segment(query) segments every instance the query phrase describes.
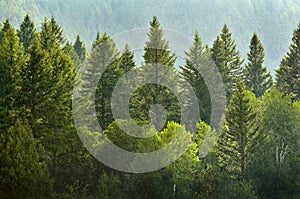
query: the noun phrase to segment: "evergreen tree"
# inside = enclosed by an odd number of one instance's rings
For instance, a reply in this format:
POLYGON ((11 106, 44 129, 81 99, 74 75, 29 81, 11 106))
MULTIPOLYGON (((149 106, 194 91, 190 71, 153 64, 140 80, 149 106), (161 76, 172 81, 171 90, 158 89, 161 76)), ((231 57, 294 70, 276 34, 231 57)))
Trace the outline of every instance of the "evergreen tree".
POLYGON ((300 23, 297 28, 294 32, 293 35, 292 42, 289 48, 289 52, 287 54, 282 60, 280 66, 280 67, 276 72, 276 87, 285 94, 291 94, 294 100, 296 100, 300 99, 300 45, 300 23))
POLYGON ((256 112, 254 108, 255 104, 255 98, 254 94, 246 90, 242 82, 239 81, 237 85, 237 89, 230 99, 230 103, 227 110, 226 117, 226 124, 224 128, 224 132, 221 137, 219 141, 219 152, 220 162, 221 168, 225 169, 228 173, 228 175, 234 179, 243 179, 247 177, 249 160, 251 154, 256 143, 256 139, 258 138, 258 132, 255 124, 256 120, 256 112))
POLYGON ((20 39, 20 42, 22 42, 24 47, 25 51, 29 48, 33 41, 36 35, 36 29, 33 22, 32 23, 31 19, 28 14, 27 14, 24 19, 20 26, 20 30, 18 30, 18 35, 20 39))
POLYGON ((4 131, 6 131, 1 128, 5 128, 10 122, 7 117, 10 110, 11 110, 11 106, 12 100, 10 96, 14 90, 15 84, 15 75, 18 67, 25 65, 27 58, 23 51, 23 46, 19 43, 19 39, 16 32, 10 24, 4 35, 3 41, 0 46, 0 75, 1 73, 0 80, 0 128, 4 131))
POLYGON ((13 125, 9 127, 7 131, 0 134, 0 147, 1 151, 0 156, 0 197, 3 198, 39 198, 37 197, 47 198, 51 197, 52 191, 52 181, 50 177, 45 160, 45 152, 38 140, 33 137, 32 132, 26 121, 21 119, 16 111, 10 118, 14 120, 13 125))
POLYGON ((222 39, 221 39, 219 35, 218 35, 216 39, 213 44, 213 46, 211 50, 211 56, 215 63, 221 75, 224 82, 224 83, 229 81, 229 75, 227 70, 225 70, 224 63, 225 62, 224 43, 222 39))
POLYGON ((5 32, 9 29, 11 25, 8 19, 6 19, 3 24, 3 26, 0 31, 0 43, 1 43, 4 37, 5 32))
POLYGON ((43 49, 39 37, 37 37, 27 51, 30 56, 27 64, 21 65, 16 69, 18 69, 15 74, 16 82, 12 95, 13 99, 13 109, 22 110, 22 115, 27 118, 33 134, 35 138, 39 139, 43 145, 47 153, 47 163, 50 172, 55 181, 54 185, 55 191, 62 192, 65 188, 65 181, 71 177, 62 174, 68 173, 67 166, 64 161, 64 157, 70 157, 74 149, 71 145, 78 145, 78 140, 71 116, 71 94, 74 84, 74 80, 76 72, 76 68, 71 60, 71 58, 64 54, 63 50, 57 45, 52 47, 50 51, 43 49))
POLYGON ((62 46, 65 42, 65 39, 63 35, 63 31, 62 29, 57 23, 54 17, 52 16, 53 17, 49 20, 48 21, 45 17, 44 21, 41 26, 41 30, 40 34, 41 36, 41 40, 42 48, 47 50, 51 50, 56 45, 62 46))
POLYGON ((82 62, 79 57, 74 48, 73 49, 73 45, 68 42, 67 43, 66 45, 65 45, 63 49, 64 53, 65 54, 70 57, 77 68, 79 67, 82 62))
POLYGON ((105 32, 102 38, 98 32, 96 40, 93 43, 90 55, 87 60, 84 77, 82 78, 85 89, 93 89, 97 88, 95 95, 95 103, 98 121, 103 129, 106 129, 111 122, 113 121, 113 117, 111 109, 111 98, 114 87, 119 78, 120 73, 119 64, 120 60, 120 56, 115 44, 113 40, 105 32), (99 81, 96 79, 99 78, 99 81))
MULTIPOLYGON (((131 101, 133 110, 132 112, 135 119, 141 119, 139 120, 149 121, 149 115, 148 115, 151 105, 155 105, 159 104, 163 106, 167 111, 167 120, 180 121, 180 107, 177 99, 175 95, 167 88, 159 84, 160 81, 168 82, 174 84, 175 78, 179 75, 175 69, 174 64, 176 60, 175 54, 171 55, 168 49, 168 43, 163 37, 163 32, 158 21, 157 17, 154 16, 152 21, 150 23, 150 31, 148 34, 149 39, 146 43, 144 56, 145 63, 140 69, 144 78, 148 79, 147 77, 151 76, 154 80, 155 84, 147 84, 137 89, 133 96, 131 101), (163 67, 164 69, 163 71, 158 68, 163 67)), ((153 115, 153 119, 160 117, 157 115, 153 115)), ((151 122, 157 123, 157 121, 153 121, 151 122)))
POLYGON ((133 69, 136 65, 134 60, 134 56, 133 51, 132 53, 128 45, 129 44, 126 44, 123 52, 121 57, 120 66, 119 66, 123 74, 124 74, 133 69))
POLYGON ((267 72, 267 68, 263 66, 264 58, 265 55, 263 46, 256 33, 254 33, 250 43, 250 52, 247 54, 249 63, 245 65, 244 71, 245 84, 247 89, 253 92, 256 96, 257 97, 261 97, 264 93, 266 91, 270 89, 272 85, 272 79, 271 74, 267 72))
POLYGON ((225 24, 222 29, 221 33, 214 42, 212 49, 211 48, 212 54, 212 58, 215 62, 222 76, 225 86, 227 99, 229 100, 230 96, 231 96, 235 89, 235 85, 237 81, 237 79, 241 74, 242 70, 241 66, 244 60, 241 59, 239 51, 237 51, 236 47, 235 40, 232 39, 232 34, 229 30, 226 24, 225 24))
MULTIPOLYGON (((136 70, 136 64, 134 59, 134 55, 127 44, 126 44, 122 54, 120 58, 119 71, 118 79, 119 78, 125 78, 122 82, 122 87, 127 88, 123 90, 121 90, 121 93, 118 93, 118 99, 116 100, 120 100, 123 101, 129 89, 132 88, 132 85, 134 81, 133 79, 128 78, 128 76, 123 77, 126 73, 132 70, 136 70)), ((120 108, 119 107, 119 111, 127 111, 125 110, 120 110, 120 108)), ((118 104, 122 103, 117 101, 116 103, 118 104)), ((128 105, 131 106, 131 104, 128 105)), ((113 105, 114 107, 114 104, 113 105)))
POLYGON ((206 49, 203 45, 200 37, 199 36, 198 32, 196 32, 194 38, 194 42, 192 47, 191 47, 189 52, 186 52, 185 65, 181 67, 182 72, 181 73, 186 80, 193 88, 195 92, 198 99, 198 103, 200 108, 200 114, 201 120, 202 120, 208 123, 210 120, 211 106, 211 102, 208 89, 200 71, 204 68, 204 64, 206 64, 205 60, 210 56, 206 49))
POLYGON ((87 56, 87 50, 84 43, 81 40, 79 35, 78 34, 75 42, 73 46, 74 49, 78 56, 81 61, 81 63, 84 62, 87 56))

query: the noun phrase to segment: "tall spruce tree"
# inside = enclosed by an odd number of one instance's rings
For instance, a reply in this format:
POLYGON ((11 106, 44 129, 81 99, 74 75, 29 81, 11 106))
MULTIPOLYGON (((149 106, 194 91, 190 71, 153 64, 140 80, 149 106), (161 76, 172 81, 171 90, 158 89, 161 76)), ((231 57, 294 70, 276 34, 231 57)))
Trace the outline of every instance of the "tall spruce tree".
POLYGON ((54 44, 51 48, 43 49, 41 37, 36 37, 33 43, 26 52, 31 56, 27 63, 19 66, 15 74, 16 80, 15 88, 13 94, 13 108, 22 110, 22 114, 26 117, 31 128, 34 136, 41 141, 47 153, 47 163, 50 172, 55 181, 54 186, 56 191, 61 191, 65 189, 64 183, 68 177, 62 174, 68 171, 63 167, 59 165, 65 165, 64 160, 65 156, 69 157, 72 152, 71 146, 76 139, 76 132, 73 126, 71 114, 71 94, 74 84, 74 80, 76 72, 76 68, 70 57, 64 54, 63 49, 59 46, 54 44))
POLYGON ((226 24, 225 24, 222 29, 221 33, 220 34, 214 42, 212 49, 211 48, 212 54, 212 58, 215 62, 222 76, 225 86, 227 99, 229 100, 230 96, 231 96, 235 89, 235 85, 239 76, 241 75, 242 71, 242 64, 244 60, 241 59, 239 51, 236 48, 235 40, 232 39, 232 34, 229 30, 226 24))
POLYGON ((247 176, 248 170, 249 159, 256 142, 255 142, 259 135, 255 124, 256 120, 256 113, 254 108, 255 104, 255 98, 254 94, 246 90, 242 82, 240 80, 237 84, 237 89, 230 99, 230 103, 227 110, 226 118, 226 122, 224 132, 221 137, 219 141, 219 155, 221 168, 225 169, 228 173, 229 176, 235 179, 242 179, 247 176))
POLYGON ((82 64, 83 61, 84 62, 87 56, 87 50, 84 43, 81 40, 80 36, 78 34, 75 42, 73 46, 73 47, 79 58, 82 64))
POLYGON ((114 87, 119 78, 120 72, 119 65, 120 59, 120 55, 113 40, 105 32, 102 37, 98 32, 96 39, 93 43, 92 47, 91 52, 87 60, 85 72, 83 79, 84 81, 83 83, 87 89, 91 89, 90 87, 96 87, 95 99, 95 103, 98 121, 103 129, 106 129, 111 122, 113 121, 113 117, 111 109, 111 98, 114 87), (90 82, 98 80, 96 79, 99 78, 99 82, 90 82))
POLYGON ((0 82, 0 129, 4 128, 11 122, 7 118, 8 114, 11 109, 11 105, 12 101, 11 95, 14 90, 16 80, 15 76, 17 69, 21 66, 26 65, 27 57, 24 53, 23 46, 19 43, 19 39, 16 32, 13 27, 9 23, 8 28, 4 34, 3 40, 0 46, 0 75, 1 73, 0 82))
POLYGON ((256 33, 254 33, 252 38, 250 42, 250 51, 247 55, 248 59, 248 64, 246 64, 243 72, 244 74, 246 88, 251 91, 257 96, 255 97, 261 97, 264 93, 266 91, 270 89, 272 85, 272 77, 268 71, 267 73, 267 68, 263 66, 264 58, 265 55, 263 46, 256 33))
MULTIPOLYGON (((150 31, 148 35, 149 40, 146 42, 146 46, 144 48, 144 56, 145 63, 141 68, 142 74, 146 77, 150 75, 154 80, 155 84, 147 84, 137 89, 132 98, 133 112, 133 117, 137 119, 142 120, 149 121, 149 116, 148 114, 151 106, 159 104, 163 106, 167 111, 167 120, 180 121, 180 107, 177 99, 175 95, 167 88, 159 84, 160 81, 164 81, 165 83, 174 81, 175 78, 178 74, 175 69, 174 65, 176 58, 174 54, 170 54, 168 47, 168 43, 163 37, 163 31, 158 20, 155 15, 150 23, 150 31), (164 67, 164 71, 162 71, 158 68, 164 67)), ((153 118, 159 118, 154 112, 153 118)), ((155 123, 157 121, 151 121, 155 123)))
POLYGON ((61 26, 58 25, 54 17, 52 16, 53 17, 49 20, 46 19, 48 18, 45 18, 41 26, 41 30, 40 34, 41 38, 41 42, 43 49, 49 50, 53 48, 55 45, 59 45, 61 47, 65 43, 65 39, 63 35, 63 31, 61 27, 61 26))
POLYGON ((294 31, 293 35, 292 42, 289 48, 289 52, 287 54, 282 60, 280 66, 280 67, 276 72, 276 87, 285 94, 291 94, 294 100, 296 100, 300 99, 300 23, 295 31, 294 31))
POLYGON ((8 30, 11 25, 9 20, 7 19, 3 22, 3 26, 1 27, 0 34, 0 43, 1 43, 4 37, 5 32, 8 30))
POLYGON ((120 66, 119 66, 123 74, 124 74, 133 69, 136 65, 134 59, 134 55, 132 51, 130 49, 128 45, 129 44, 126 44, 123 52, 121 57, 120 66))
MULTIPOLYGON (((130 78, 127 77, 129 76, 124 76, 126 73, 132 70, 136 70, 136 64, 134 59, 134 55, 127 44, 126 44, 122 54, 120 58, 119 71, 118 79, 123 78, 124 78, 122 82, 125 85, 122 85, 122 86, 127 89, 121 90, 121 93, 118 93, 118 98, 116 103, 119 104, 121 104, 117 101, 122 100, 123 100, 126 95, 128 91, 132 86, 132 84, 134 80, 130 78)), ((122 111, 126 111, 127 110, 122 110, 122 111)), ((130 102, 129 105, 130 106, 131 106, 130 102)), ((119 110, 121 111, 120 109, 119 110)))
MULTIPOLYGON (((16 31, 9 25, 7 30, 4 34, 4 38, 0 47, 1 71, 2 75, 0 79, 1 83, 1 101, 0 118, 1 124, 0 128, 1 134, 1 179, 3 191, 12 195, 8 197, 14 197, 18 198, 23 197, 32 197, 43 196, 48 197, 47 194, 51 193, 51 181, 47 173, 47 169, 45 166, 45 161, 39 160, 45 157, 44 151, 41 147, 37 139, 33 138, 31 126, 25 119, 27 115, 27 109, 23 109, 23 105, 16 94, 18 92, 19 70, 28 64, 28 58, 26 54, 24 54, 23 46, 19 41, 16 31)), ((27 93, 28 98, 31 99, 30 93, 27 93)))
POLYGON ((201 68, 204 68, 205 60, 210 56, 209 53, 206 48, 202 43, 201 39, 197 31, 194 36, 194 42, 192 47, 191 47, 189 52, 185 52, 186 56, 185 61, 185 65, 180 67, 182 71, 181 73, 186 80, 193 88, 198 99, 198 103, 200 108, 200 116, 202 120, 208 123, 209 123, 210 119, 211 107, 211 102, 209 92, 205 82, 202 76, 204 74, 200 74, 201 68))
POLYGON ((20 39, 20 42, 22 42, 25 50, 26 51, 32 43, 36 35, 36 29, 34 24, 28 14, 24 17, 24 19, 20 26, 20 30, 18 30, 18 35, 20 39))

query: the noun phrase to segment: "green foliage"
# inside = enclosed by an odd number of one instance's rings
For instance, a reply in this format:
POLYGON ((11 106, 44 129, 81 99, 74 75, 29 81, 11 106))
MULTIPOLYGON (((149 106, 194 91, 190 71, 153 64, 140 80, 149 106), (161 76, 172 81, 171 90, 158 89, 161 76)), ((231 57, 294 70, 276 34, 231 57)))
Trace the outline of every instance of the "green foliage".
MULTIPOLYGON (((131 100, 131 108, 133 109, 132 114, 134 119, 140 119, 144 121, 149 121, 150 117, 148 114, 150 109, 152 105, 160 104, 166 109, 167 113, 167 121, 180 121, 180 108, 178 100, 175 95, 166 86, 162 86, 159 82, 167 83, 174 82, 176 77, 177 77, 178 73, 175 69, 174 64, 176 60, 175 54, 171 55, 168 49, 168 43, 163 37, 163 32, 158 21, 157 17, 154 16, 152 21, 150 23, 150 31, 148 34, 148 40, 144 49, 144 58, 145 62, 140 69, 142 78, 149 79, 149 77, 153 77, 154 83, 144 85, 135 91, 131 100), (158 69, 163 67, 163 71, 158 69)), ((158 112, 153 114, 152 118, 159 118, 158 112)), ((160 121, 153 121, 156 125, 160 121)))
POLYGON ((256 33, 254 33, 252 38, 250 42, 250 52, 247 54, 249 63, 245 65, 244 72, 243 70, 244 75, 246 88, 253 92, 256 96, 257 97, 261 97, 265 92, 266 91, 270 89, 272 85, 272 79, 271 74, 267 72, 267 68, 263 67, 264 57, 265 55, 263 46, 258 37, 256 33))
POLYGON ((84 78, 88 83, 85 84, 94 84, 94 88, 96 85, 95 104, 97 113, 97 117, 101 127, 105 130, 112 121, 113 121, 113 117, 111 109, 111 98, 114 87, 119 78, 120 71, 119 66, 120 59, 120 55, 116 47, 114 41, 110 37, 110 36, 105 33, 102 37, 98 34, 96 39, 94 42, 90 55, 87 60, 86 73, 84 78), (89 81, 92 79, 88 77, 94 75, 94 79, 99 78, 98 84, 89 81))
POLYGON ((52 16, 53 17, 49 20, 48 21, 46 17, 41 25, 41 32, 40 32, 42 48, 46 50, 50 50, 53 48, 55 48, 55 45, 61 46, 65 43, 65 39, 63 35, 63 31, 62 29, 57 23, 54 17, 52 16))
POLYGON ((24 19, 20 26, 20 30, 18 30, 18 35, 20 39, 20 42, 22 42, 24 47, 25 51, 30 47, 33 42, 33 41, 36 36, 36 29, 34 24, 28 14, 24 17, 24 19))
POLYGON ((258 198, 252 185, 252 184, 246 181, 239 181, 235 182, 229 183, 225 186, 224 192, 219 193, 219 198, 230 199, 236 198, 243 199, 258 199, 258 198))
POLYGON ((293 35, 292 42, 289 48, 289 52, 287 54, 282 60, 280 66, 280 67, 276 72, 276 78, 277 82, 276 87, 281 91, 286 94, 291 94, 294 100, 299 100, 300 98, 300 63, 299 65, 300 59, 300 23, 297 28, 294 32, 293 35))
POLYGON ((197 31, 194 36, 194 41, 193 45, 190 49, 190 51, 185 53, 186 55, 186 61, 185 65, 180 67, 182 71, 181 73, 185 79, 193 88, 198 99, 198 101, 200 112, 200 116, 203 121, 208 122, 210 121, 211 111, 211 101, 208 89, 206 84, 202 76, 204 74, 200 74, 200 72, 204 70, 205 64, 207 64, 206 60, 208 59, 209 55, 206 48, 202 43, 201 39, 197 31))
MULTIPOLYGON (((81 69, 85 70, 82 80, 75 83, 83 84, 83 105, 88 114, 92 108, 90 96, 84 95, 91 89, 98 88, 94 94, 98 119, 105 130, 104 134, 100 132, 91 132, 89 124, 82 127, 87 137, 96 135, 97 141, 93 149, 100 150, 104 147, 102 138, 106 136, 117 146, 131 152, 142 153, 152 152, 167 147, 172 141, 177 145, 158 160, 164 162, 170 158, 175 160, 172 164, 157 171, 141 174, 129 174, 113 170, 100 163, 88 153, 76 132, 71 113, 71 98, 77 68, 84 60, 86 51, 83 43, 78 36, 74 45, 66 42, 62 34, 62 29, 53 17, 43 22, 41 32, 37 33, 30 18, 27 14, 17 33, 8 20, 4 22, 0 34, 0 198, 167 198, 299 198, 300 162, 299 146, 300 142, 300 104, 298 100, 298 61, 299 28, 295 31, 290 50, 277 73, 277 85, 280 90, 272 89, 258 99, 269 88, 262 86, 258 90, 249 84, 265 85, 267 81, 261 77, 257 82, 254 73, 260 71, 259 75, 269 76, 263 66, 264 50, 255 33, 250 43, 249 61, 244 72, 246 76, 246 87, 255 92, 256 96, 239 81, 241 60, 234 41, 226 25, 215 41, 211 52, 202 42, 197 32, 195 35, 194 44, 186 55, 186 63, 180 71, 188 83, 192 85, 198 97, 208 94, 203 78, 208 78, 214 82, 216 77, 216 71, 201 67, 209 63, 210 55, 215 62, 224 80, 228 96, 231 95, 222 136, 215 147, 206 149, 217 141, 217 131, 202 120, 197 125, 197 134, 193 135, 182 125, 175 122, 180 119, 178 99, 168 88, 157 84, 147 84, 135 91, 129 102, 130 114, 134 116, 132 122, 145 127, 149 121, 149 115, 154 118, 154 125, 145 133, 154 135, 145 139, 132 137, 121 130, 119 124, 128 127, 128 120, 112 117, 111 108, 121 102, 126 93, 126 89, 121 91, 115 104, 111 104, 111 97, 115 85, 124 76, 125 88, 131 88, 135 80, 123 75, 130 71, 150 73, 158 82, 162 80, 174 83, 179 72, 174 67, 176 58, 168 49, 168 43, 163 37, 163 32, 156 17, 150 22, 149 39, 145 47, 145 62, 141 67, 137 67, 134 60, 134 54, 127 45, 121 55, 110 35, 98 33, 90 54, 81 69), (152 114, 150 106, 161 103, 167 109, 168 121, 160 131, 156 130, 157 119, 160 113, 152 114), (177 156, 183 152, 179 148, 187 149, 178 160, 177 156), (203 158, 209 149, 211 152, 203 158)), ((139 167, 157 163, 156 159, 149 158, 142 162, 136 162, 132 159, 128 159, 128 165, 120 166, 139 167)), ((208 97, 199 101, 204 119, 210 117, 206 110, 210 110, 208 97)), ((82 115, 86 121, 92 116, 82 115)), ((215 90, 219 85, 213 84, 215 90)), ((90 124, 96 122, 91 118, 90 124)), ((289 1, 288 6, 294 5, 289 1)))
POLYGON ((63 50, 66 55, 70 57, 77 68, 79 68, 79 67, 82 63, 82 62, 79 57, 72 45, 69 43, 68 43, 64 46, 63 50))
POLYGON ((232 34, 229 30, 226 24, 223 27, 221 32, 219 36, 214 42, 212 49, 211 48, 212 54, 212 58, 214 61, 220 72, 225 86, 227 99, 231 98, 230 97, 233 93, 235 89, 235 83, 237 82, 238 78, 241 74, 242 70, 241 66, 243 62, 243 61, 240 57, 240 53, 236 48, 235 40, 232 39, 232 34))
POLYGON ((299 109, 296 108, 298 103, 293 104, 290 96, 285 96, 276 89, 272 89, 271 91, 266 93, 263 97, 259 125, 260 126, 259 131, 264 134, 264 139, 260 140, 251 163, 251 175, 254 182, 257 186, 257 191, 261 198, 283 198, 295 196, 299 189, 299 185, 297 182, 299 179, 299 149, 298 151, 299 143, 299 136, 297 132, 299 132, 299 109))
POLYGON ((84 43, 81 40, 79 35, 78 34, 75 42, 73 46, 73 47, 79 58, 82 64, 83 61, 84 62, 87 56, 87 50, 84 43))
MULTIPOLYGON (((15 124, 9 127, 6 132, 1 132, 0 139, 0 146, 1 150, 0 157, 0 191, 0 198, 28 198, 49 197, 52 190, 52 181, 49 175, 45 160, 45 152, 43 147, 39 141, 33 137, 32 132, 26 120, 15 119, 15 124)), ((11 113, 13 114, 12 118, 16 118, 19 113, 11 113)))
POLYGON ((246 90, 242 82, 239 81, 237 84, 237 90, 232 96, 226 112, 226 124, 224 128, 224 132, 219 142, 219 154, 221 167, 224 168, 228 175, 232 178, 237 178, 239 179, 247 177, 248 173, 248 167, 250 156, 256 144, 256 140, 259 136, 255 122, 256 122, 256 113, 254 108, 255 104, 257 104, 255 96, 250 92, 246 90))
POLYGON ((11 96, 14 90, 16 80, 15 76, 18 68, 26 64, 27 56, 23 54, 23 49, 22 44, 19 43, 19 39, 15 31, 8 21, 8 28, 4 34, 3 42, 0 45, 0 75, 1 73, 0 82, 0 127, 1 131, 6 131, 7 127, 11 122, 8 116, 11 109, 11 104, 13 100, 11 96))

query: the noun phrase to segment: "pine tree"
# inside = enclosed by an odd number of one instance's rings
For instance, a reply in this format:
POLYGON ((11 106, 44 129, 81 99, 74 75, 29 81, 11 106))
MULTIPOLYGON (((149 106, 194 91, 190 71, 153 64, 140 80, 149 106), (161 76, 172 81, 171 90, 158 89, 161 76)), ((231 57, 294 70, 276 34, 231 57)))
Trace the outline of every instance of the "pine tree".
POLYGON ((78 56, 81 61, 81 63, 84 62, 87 56, 87 50, 84 43, 81 40, 79 35, 78 34, 75 42, 73 46, 74 49, 78 56))
MULTIPOLYGON (((178 74, 174 66, 176 59, 175 54, 171 55, 168 49, 168 43, 163 37, 163 32, 158 21, 157 17, 154 16, 152 21, 150 23, 150 31, 148 34, 149 39, 146 43, 144 56, 145 63, 141 68, 142 76, 146 76, 144 78, 148 79, 147 77, 151 76, 154 80, 155 84, 147 84, 138 89, 137 90, 132 98, 133 112, 133 117, 140 120, 149 121, 149 115, 148 115, 151 105, 155 105, 159 104, 163 106, 167 111, 167 120, 180 121, 180 107, 177 99, 175 95, 167 88, 159 84, 160 81, 169 82, 174 82, 178 74), (163 71, 159 69, 160 67, 164 69, 163 71)), ((153 115, 153 118, 160 118, 156 115, 153 115)), ((158 121, 152 121, 155 123, 158 121)))
POLYGON ((230 99, 230 103, 227 110, 226 119, 226 124, 224 128, 224 132, 219 141, 219 151, 220 163, 221 167, 227 171, 229 176, 236 178, 242 179, 247 176, 248 170, 249 159, 253 149, 255 147, 256 141, 259 135, 255 124, 256 120, 256 112, 254 108, 255 104, 255 98, 254 94, 249 91, 245 90, 243 83, 239 80, 237 84, 237 89, 230 99))
POLYGON ((0 147, 1 151, 0 156, 0 198, 35 198, 40 197, 47 198, 51 196, 52 190, 52 181, 49 174, 45 160, 43 160, 45 156, 45 152, 38 140, 33 137, 32 132, 26 121, 21 119, 16 111, 10 118, 14 120, 13 125, 9 127, 7 131, 0 134, 0 147))
POLYGON ((197 31, 194 36, 194 41, 193 45, 190 49, 190 51, 185 53, 186 55, 186 59, 185 57, 186 62, 184 66, 181 67, 182 72, 181 73, 186 80, 193 88, 195 92, 198 99, 198 103, 200 108, 200 114, 201 120, 205 121, 205 122, 209 123, 210 119, 211 111, 211 102, 208 89, 200 71, 204 68, 205 60, 210 56, 205 46, 203 46, 201 39, 197 31))
POLYGON ((48 21, 45 17, 44 21, 41 26, 41 33, 40 31, 41 38, 41 42, 43 49, 50 50, 56 45, 61 46, 65 43, 65 39, 63 35, 63 31, 62 29, 57 23, 54 17, 52 16, 53 17, 49 20, 48 21))
POLYGON ((300 23, 297 28, 294 32, 293 35, 292 42, 289 48, 289 52, 287 54, 282 60, 280 66, 280 67, 276 72, 276 87, 285 94, 291 94, 294 100, 296 100, 300 99, 300 45, 300 23))
POLYGON ((272 85, 272 78, 269 72, 267 72, 267 68, 263 66, 264 58, 265 55, 263 46, 256 33, 254 33, 250 43, 250 52, 247 54, 249 63, 245 65, 244 72, 243 70, 244 75, 246 88, 251 91, 257 96, 255 97, 261 97, 264 93, 266 91, 270 89, 272 85))
POLYGON ((24 19, 20 26, 20 30, 18 30, 18 35, 20 39, 20 42, 22 42, 24 47, 25 51, 29 48, 33 41, 36 35, 36 29, 34 24, 31 20, 31 19, 28 14, 27 14, 24 19))
MULTIPOLYGON (((118 98, 116 103, 119 104, 121 103, 124 99, 128 91, 132 86, 134 80, 129 78, 127 77, 129 76, 123 76, 128 72, 132 70, 136 70, 136 64, 134 59, 134 55, 127 44, 126 44, 122 54, 120 58, 120 63, 118 67, 119 74, 118 75, 118 80, 120 80, 120 78, 123 78, 122 85, 123 88, 119 94, 118 92, 118 98), (118 102, 120 100, 121 102, 118 102)), ((119 108, 117 109, 120 111, 125 111, 127 110, 122 110, 119 108)), ((131 106, 131 104, 130 104, 125 107, 131 106)))
POLYGON ((134 56, 133 51, 132 53, 128 45, 129 44, 126 44, 123 52, 121 58, 120 66, 118 67, 123 71, 123 75, 124 74, 133 69, 136 65, 134 60, 134 56))
POLYGON ((12 101, 11 96, 10 96, 14 90, 15 84, 15 75, 18 67, 23 66, 21 65, 26 65, 27 58, 24 54, 23 48, 22 44, 19 43, 19 39, 16 32, 10 24, 6 31, 2 42, 0 46, 0 86, 0 127, 1 129, 8 125, 9 121, 7 118, 8 114, 11 109, 11 105, 12 101))
POLYGON ((63 50, 65 55, 69 56, 72 60, 76 67, 78 68, 82 62, 79 57, 74 48, 73 49, 73 45, 68 42, 67 43, 64 47, 63 50))
POLYGON ((224 82, 224 83, 229 81, 229 76, 228 71, 225 70, 224 64, 225 60, 224 49, 224 43, 222 39, 221 39, 219 35, 218 35, 215 41, 214 40, 213 46, 211 50, 211 56, 215 63, 221 75, 224 82))
POLYGON ((11 25, 8 19, 4 21, 3 26, 0 31, 0 43, 1 43, 4 37, 5 32, 9 29, 11 25))
POLYGON ((230 96, 231 96, 235 89, 235 85, 237 81, 237 79, 241 74, 242 70, 241 66, 244 60, 241 59, 239 51, 237 51, 236 47, 235 40, 232 39, 232 34, 229 30, 226 24, 225 24, 222 29, 221 33, 214 42, 212 49, 211 48, 212 54, 212 58, 215 62, 220 72, 224 82, 225 86, 227 99, 229 100, 230 96))
POLYGON ((103 129, 106 129, 111 122, 113 121, 113 117, 111 109, 111 98, 114 86, 119 78, 120 73, 119 68, 120 56, 118 51, 114 42, 110 37, 110 36, 105 33, 102 37, 98 33, 96 39, 93 43, 93 46, 90 55, 87 60, 87 63, 83 80, 86 88, 93 89, 96 87, 95 102, 97 117, 100 124, 103 129), (98 82, 95 81, 99 78, 98 82))
POLYGON ((40 38, 36 37, 32 45, 28 48, 27 53, 31 56, 26 64, 19 66, 15 74, 16 82, 14 90, 12 94, 13 102, 13 108, 17 110, 23 110, 20 114, 27 118, 34 137, 40 140, 47 153, 47 164, 52 177, 55 179, 54 187, 57 192, 65 189, 65 182, 68 176, 62 174, 67 171, 65 167, 62 167, 65 156, 70 157, 74 150, 71 146, 78 140, 71 116, 71 97, 74 84, 74 80, 76 72, 76 68, 70 57, 68 57, 58 45, 54 45, 51 49, 43 49, 40 38))

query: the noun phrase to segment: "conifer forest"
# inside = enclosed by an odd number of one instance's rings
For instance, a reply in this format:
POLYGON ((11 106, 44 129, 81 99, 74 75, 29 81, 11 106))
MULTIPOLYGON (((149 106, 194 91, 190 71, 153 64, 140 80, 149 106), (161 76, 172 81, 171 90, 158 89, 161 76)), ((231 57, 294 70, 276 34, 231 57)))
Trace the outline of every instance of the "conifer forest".
MULTIPOLYGON (((248 7, 241 3, 241 8, 250 16, 265 17, 260 28, 252 24, 253 18, 242 18, 251 33, 243 35, 244 28, 238 29, 233 21, 242 19, 234 18, 234 13, 240 13, 237 0, 231 2, 233 9, 221 0, 207 1, 166 0, 158 9, 151 9, 152 3, 133 0, 103 0, 71 1, 24 0, 0 1, 0 199, 142 199, 270 199, 300 199, 300 3, 293 0, 279 0, 270 4, 270 0, 250 1, 248 7), (280 23, 293 28, 283 28, 279 30, 277 24, 263 23, 272 19, 274 11, 281 14, 280 23), (209 19, 205 15, 212 17, 217 11, 230 13, 230 19, 221 24, 222 20, 216 17, 209 19), (212 24, 218 24, 218 32, 204 31, 212 24), (193 5, 201 10, 201 14, 195 15, 193 5), (193 14, 200 19, 188 20, 193 14), (172 16, 168 15, 168 8, 170 13, 180 13, 172 16), (76 16, 86 19, 76 21, 76 16), (289 38, 280 42, 275 39, 289 38), (190 24, 198 22, 195 27, 190 24)), ((154 0, 153 5, 160 1, 154 0)))

